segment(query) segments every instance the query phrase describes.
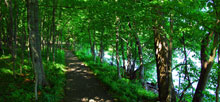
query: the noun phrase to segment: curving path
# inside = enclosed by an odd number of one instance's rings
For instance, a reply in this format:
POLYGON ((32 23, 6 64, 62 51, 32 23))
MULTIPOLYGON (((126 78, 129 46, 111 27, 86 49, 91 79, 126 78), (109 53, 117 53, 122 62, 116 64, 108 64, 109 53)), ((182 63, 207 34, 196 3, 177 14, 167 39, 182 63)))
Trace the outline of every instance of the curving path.
POLYGON ((89 68, 84 65, 83 62, 79 61, 70 51, 66 50, 65 49, 66 55, 66 62, 67 66, 66 79, 65 93, 64 102, 113 102, 112 98, 109 94, 108 95, 106 90, 95 77, 91 71, 90 72, 89 68))

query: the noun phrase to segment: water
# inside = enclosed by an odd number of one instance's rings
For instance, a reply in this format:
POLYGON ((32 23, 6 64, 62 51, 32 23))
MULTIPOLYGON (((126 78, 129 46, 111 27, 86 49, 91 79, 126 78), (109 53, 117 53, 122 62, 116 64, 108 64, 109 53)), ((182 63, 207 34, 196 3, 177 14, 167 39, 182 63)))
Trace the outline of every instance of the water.
MULTIPOLYGON (((195 57, 196 53, 191 51, 190 52, 189 51, 186 51, 190 53, 187 54, 188 59, 190 58, 194 63, 197 68, 201 68, 201 64, 200 59, 195 57)), ((175 87, 179 86, 179 75, 177 70, 175 68, 172 72, 173 79, 174 85, 175 87)), ((176 64, 183 63, 184 61, 184 57, 181 56, 182 52, 178 51, 173 52, 178 55, 177 56, 176 58, 173 58, 173 61, 176 61, 176 64)), ((103 56, 104 61, 105 61, 110 64, 111 62, 112 64, 112 55, 107 51, 104 52, 104 58, 103 56)), ((155 66, 152 76, 153 74, 153 79, 150 80, 157 80, 156 68, 155 66)), ((196 82, 192 84, 193 88, 196 88, 197 87, 197 83, 199 82, 196 82)), ((113 65, 116 65, 116 58, 117 57, 113 56, 114 58, 113 65)), ((215 95, 215 92, 212 90, 208 90, 211 94, 215 95)), ((184 78, 181 78, 180 81, 180 83, 183 83, 185 81, 184 78)), ((139 69, 138 68, 138 64, 134 64, 137 66, 135 66, 135 70, 139 69)), ((189 87, 188 92, 192 92, 192 89, 190 88, 189 87)), ((125 60, 125 66, 127 66, 127 60, 125 60)), ((174 65, 173 67, 176 65, 172 64, 174 65)), ((179 91, 182 92, 182 90, 179 91)), ((198 54, 197 56, 199 56, 198 54)), ((120 57, 121 59, 121 56, 120 57)), ((217 59, 216 60, 217 62, 217 59)), ((192 82, 192 79, 191 80, 192 82)))

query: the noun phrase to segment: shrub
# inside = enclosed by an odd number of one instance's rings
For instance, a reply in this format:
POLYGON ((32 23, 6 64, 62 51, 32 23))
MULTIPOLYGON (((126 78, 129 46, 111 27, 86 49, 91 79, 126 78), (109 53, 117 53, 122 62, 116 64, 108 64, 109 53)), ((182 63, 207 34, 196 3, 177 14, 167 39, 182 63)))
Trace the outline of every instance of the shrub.
POLYGON ((150 91, 146 91, 142 86, 139 81, 140 80, 132 80, 125 78, 123 78, 120 80, 117 79, 117 69, 115 66, 111 66, 107 63, 94 62, 91 55, 85 54, 85 48, 84 51, 81 50, 75 53, 78 58, 86 63, 94 73, 97 77, 99 79, 106 85, 110 88, 109 92, 113 94, 111 95, 115 98, 119 99, 119 101, 126 102, 140 102, 148 100, 146 101, 148 102, 154 102, 158 96, 158 95, 150 91))

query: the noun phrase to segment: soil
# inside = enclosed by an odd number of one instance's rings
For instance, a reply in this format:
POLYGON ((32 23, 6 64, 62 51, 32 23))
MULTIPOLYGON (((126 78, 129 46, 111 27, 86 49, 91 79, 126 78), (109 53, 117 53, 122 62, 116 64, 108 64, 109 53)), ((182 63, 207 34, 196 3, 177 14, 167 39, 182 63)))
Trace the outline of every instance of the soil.
POLYGON ((66 61, 67 67, 66 76, 66 80, 65 93, 64 102, 113 102, 113 98, 107 93, 107 89, 99 81, 93 74, 93 72, 79 60, 78 60, 76 56, 73 55, 71 51, 65 50, 66 54, 66 61))

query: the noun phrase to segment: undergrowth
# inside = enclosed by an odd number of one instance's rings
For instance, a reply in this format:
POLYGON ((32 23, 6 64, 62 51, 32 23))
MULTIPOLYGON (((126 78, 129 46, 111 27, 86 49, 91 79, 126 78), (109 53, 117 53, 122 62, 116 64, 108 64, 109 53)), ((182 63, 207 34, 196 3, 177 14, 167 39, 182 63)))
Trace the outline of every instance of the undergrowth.
MULTIPOLYGON (((21 53, 25 53, 24 65, 21 65, 21 58, 19 57, 20 53, 19 52, 16 61, 16 65, 15 70, 16 74, 16 78, 13 77, 12 65, 11 56, 10 54, 0 56, 0 102, 29 102, 34 101, 35 97, 34 96, 34 86, 35 80, 34 75, 34 71, 31 64, 30 60, 28 58, 28 53, 26 52, 21 52, 21 53), (20 73, 20 67, 22 67, 22 73, 20 73)), ((38 91, 39 101, 40 102, 60 102, 63 97, 64 93, 65 77, 64 72, 65 64, 64 51, 58 49, 56 57, 58 59, 54 62, 50 61, 46 61, 46 56, 43 56, 43 63, 45 74, 46 74, 46 78, 49 83, 49 85, 42 89, 38 91)))
MULTIPOLYGON (((88 54, 86 50, 81 50, 77 52, 74 52, 75 54, 80 60, 84 61, 85 64, 90 67, 90 68, 94 73, 95 76, 99 79, 106 85, 111 89, 109 90, 112 96, 122 102, 155 102, 158 96, 158 95, 150 91, 146 91, 142 86, 139 81, 140 80, 131 80, 126 78, 122 78, 120 81, 117 77, 117 70, 115 66, 111 66, 107 63, 94 62, 92 56, 89 54, 88 54)), ((97 60, 98 62, 98 59, 97 60)))

